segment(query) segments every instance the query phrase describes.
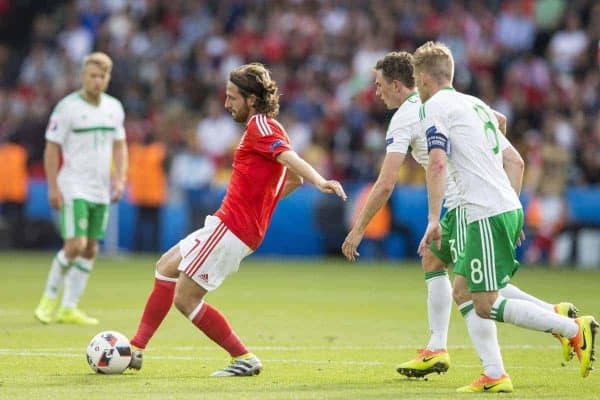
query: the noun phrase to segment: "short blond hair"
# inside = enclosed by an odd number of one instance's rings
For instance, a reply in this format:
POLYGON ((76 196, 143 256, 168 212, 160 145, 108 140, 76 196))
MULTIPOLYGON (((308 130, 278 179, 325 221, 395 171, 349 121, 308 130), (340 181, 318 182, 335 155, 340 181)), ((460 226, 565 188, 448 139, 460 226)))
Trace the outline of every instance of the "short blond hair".
POLYGON ((429 41, 417 48, 413 55, 413 65, 415 69, 415 72, 426 72, 438 81, 443 81, 447 80, 452 82, 454 73, 454 62, 452 54, 450 50, 444 43, 429 41))
POLYGON ((102 52, 95 52, 88 55, 84 58, 82 67, 85 68, 88 64, 92 64, 100 68, 103 72, 111 74, 113 63, 110 57, 106 54, 102 52))

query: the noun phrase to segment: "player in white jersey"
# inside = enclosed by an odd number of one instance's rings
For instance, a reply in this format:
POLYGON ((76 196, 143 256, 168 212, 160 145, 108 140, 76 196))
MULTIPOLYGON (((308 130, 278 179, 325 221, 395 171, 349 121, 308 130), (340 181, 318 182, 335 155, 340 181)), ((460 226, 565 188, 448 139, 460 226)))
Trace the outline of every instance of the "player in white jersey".
POLYGON ((52 207, 60 211, 60 224, 64 245, 53 259, 43 296, 34 314, 41 323, 52 322, 58 303, 58 295, 64 284, 64 291, 61 305, 56 314, 56 322, 90 325, 98 324, 98 320, 87 315, 76 306, 84 290, 98 250, 98 241, 104 237, 110 201, 118 201, 124 190, 127 166, 127 151, 124 126, 124 109, 118 100, 104 93, 110 80, 113 61, 105 54, 97 52, 89 55, 84 59, 81 74, 82 88, 62 99, 53 110, 46 132, 46 146, 44 156, 44 164, 48 182, 49 200, 52 207), (111 189, 111 172, 113 161, 112 184, 111 189), (63 162, 59 170, 61 155, 63 162))
MULTIPOLYGON (((433 242, 439 247, 441 236, 440 215, 443 195, 447 177, 447 163, 451 166, 460 194, 460 200, 467 212, 466 245, 454 269, 459 270, 454 286, 455 298, 460 304, 461 312, 476 312, 480 317, 513 324, 525 328, 553 333, 568 338, 580 361, 580 374, 584 377, 588 375, 593 361, 593 341, 598 324, 592 316, 571 319, 548 310, 532 302, 502 296, 498 291, 507 285, 518 266, 515 256, 515 248, 523 225, 523 213, 518 197, 503 169, 498 128, 490 108, 478 99, 456 92, 452 87, 454 64, 450 50, 444 44, 429 42, 418 48, 413 57, 415 80, 424 105, 421 115, 429 153, 429 163, 427 169, 427 182, 429 206, 428 227, 418 248, 421 255, 433 242)), ((471 384, 458 389, 465 392, 502 391, 513 391, 512 383, 505 371, 498 351, 497 356, 480 354, 485 372, 471 384), (491 365, 485 361, 495 360, 491 365)), ((478 351, 486 351, 486 347, 474 343, 478 351)))
MULTIPOLYGON (((357 250, 367 226, 378 210, 388 201, 397 180, 398 170, 409 152, 418 163, 426 168, 428 161, 427 146, 425 136, 421 134, 419 115, 421 101, 415 90, 411 55, 406 52, 391 52, 377 62, 374 69, 376 92, 389 109, 397 109, 390 122, 386 135, 386 155, 378 178, 355 224, 347 236, 342 246, 342 253, 353 262, 358 256, 357 250)), ((459 192, 453 180, 449 178, 444 197, 446 212, 442 221, 443 227, 442 248, 439 250, 433 247, 423 255, 422 264, 428 291, 427 304, 430 332, 430 338, 426 348, 419 350, 418 357, 400 365, 397 372, 412 377, 422 377, 433 372, 444 372, 449 368, 450 362, 447 350, 447 340, 452 298, 452 289, 448 277, 447 266, 455 263, 464 246, 465 211, 459 204, 459 192)), ((523 167, 523 161, 519 154, 502 135, 501 140, 501 149, 506 170, 514 184, 516 192, 520 190, 523 167)), ((514 285, 508 285, 502 291, 504 296, 509 298, 516 297, 528 299, 551 309, 556 307, 523 292, 514 285)), ((503 132, 505 132, 505 117, 498 113, 498 117, 503 121, 503 132)), ((560 303, 563 309, 565 303, 560 303)))

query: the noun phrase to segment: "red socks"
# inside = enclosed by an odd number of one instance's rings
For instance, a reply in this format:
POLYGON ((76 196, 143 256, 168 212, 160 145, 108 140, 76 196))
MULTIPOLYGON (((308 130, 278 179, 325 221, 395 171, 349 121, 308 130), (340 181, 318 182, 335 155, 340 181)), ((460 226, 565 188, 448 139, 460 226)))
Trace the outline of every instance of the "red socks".
POLYGON ((155 278, 154 287, 148 299, 139 325, 136 334, 130 341, 131 344, 143 350, 158 328, 169 311, 173 303, 176 281, 171 281, 163 280, 159 278, 155 278))
MULTIPOLYGON (((133 346, 144 349, 162 322, 169 311, 173 303, 176 282, 162 279, 156 277, 153 290, 149 296, 140 322, 137 331, 134 336, 130 341, 133 346)), ((237 357, 248 353, 247 349, 233 330, 224 315, 216 309, 208 304, 203 303, 195 316, 190 315, 193 324, 197 327, 212 340, 224 349, 233 357, 237 357)))
POLYGON ((215 308, 204 302, 195 316, 189 316, 193 324, 199 328, 203 333, 229 353, 233 357, 237 357, 248 353, 247 349, 233 330, 224 315, 215 308))

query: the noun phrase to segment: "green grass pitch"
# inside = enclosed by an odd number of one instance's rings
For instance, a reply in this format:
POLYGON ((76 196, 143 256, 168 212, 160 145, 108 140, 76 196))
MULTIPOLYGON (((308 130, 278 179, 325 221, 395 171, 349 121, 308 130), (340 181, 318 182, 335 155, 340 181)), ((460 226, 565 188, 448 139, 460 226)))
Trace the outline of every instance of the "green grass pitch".
MULTIPOLYGON (((428 336, 423 274, 417 265, 402 263, 351 264, 332 260, 291 261, 250 259, 243 262, 239 272, 227 280, 221 288, 207 297, 207 301, 222 310, 248 346, 264 361, 264 370, 258 377, 219 379, 207 377, 211 372, 227 365, 228 355, 206 338, 173 308, 147 349, 143 370, 115 376, 93 374, 85 360, 85 348, 91 337, 101 330, 117 330, 128 336, 133 334, 152 283, 155 258, 144 256, 98 260, 80 307, 102 320, 98 327, 42 325, 33 319, 33 311, 39 299, 52 253, 0 253, 0 399, 417 399, 496 398, 498 395, 458 395, 454 389, 473 380, 482 370, 470 342, 462 319, 454 306, 449 336, 449 348, 452 360, 451 368, 446 375, 430 375, 429 381, 405 379, 394 372, 397 364, 414 356, 415 349, 423 346, 428 336)), ((513 380, 515 392, 501 397, 519 399, 600 399, 600 371, 593 371, 587 379, 580 378, 576 359, 562 368, 559 343, 549 335, 501 325, 499 335, 506 367, 513 380)), ((600 316, 599 271, 584 271, 523 268, 512 282, 523 289, 551 302, 571 300, 585 313, 600 316)))

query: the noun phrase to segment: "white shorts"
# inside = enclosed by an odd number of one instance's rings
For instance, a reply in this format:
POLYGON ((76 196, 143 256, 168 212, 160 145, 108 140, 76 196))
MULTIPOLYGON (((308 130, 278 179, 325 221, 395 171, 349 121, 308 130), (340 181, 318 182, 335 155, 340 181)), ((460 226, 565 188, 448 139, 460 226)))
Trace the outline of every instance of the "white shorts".
POLYGON ((179 242, 179 248, 182 259, 177 269, 183 272, 207 291, 211 291, 219 287, 227 276, 237 272, 241 260, 252 253, 251 249, 229 230, 218 217, 210 215, 206 217, 204 227, 195 231, 179 242))

